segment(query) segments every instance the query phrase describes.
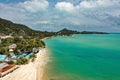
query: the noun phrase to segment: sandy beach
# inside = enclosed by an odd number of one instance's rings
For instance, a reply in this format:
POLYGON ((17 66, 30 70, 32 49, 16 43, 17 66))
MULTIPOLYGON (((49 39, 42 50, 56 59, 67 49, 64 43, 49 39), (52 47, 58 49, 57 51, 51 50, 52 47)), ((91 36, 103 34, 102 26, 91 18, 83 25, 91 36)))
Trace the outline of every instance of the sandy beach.
POLYGON ((37 57, 35 61, 33 62, 28 63, 30 64, 25 65, 21 65, 20 68, 19 68, 11 73, 2 78, 0 78, 0 80, 43 80, 42 77, 44 70, 45 65, 47 61, 46 58, 47 60, 47 53, 46 49, 41 49, 37 54, 36 53, 37 57))

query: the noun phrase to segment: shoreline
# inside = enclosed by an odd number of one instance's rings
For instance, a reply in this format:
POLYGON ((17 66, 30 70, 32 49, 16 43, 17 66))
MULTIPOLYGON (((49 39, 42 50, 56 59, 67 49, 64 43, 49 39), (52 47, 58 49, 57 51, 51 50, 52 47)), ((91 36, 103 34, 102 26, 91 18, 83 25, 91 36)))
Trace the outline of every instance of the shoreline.
POLYGON ((29 64, 24 65, 20 65, 20 68, 17 69, 11 73, 10 73, 2 78, 0 78, 0 80, 44 80, 42 78, 44 71, 45 66, 47 62, 47 58, 46 60, 47 56, 47 51, 45 47, 44 49, 42 49, 36 54, 37 56, 36 60, 33 62, 29 62, 29 64))
POLYGON ((37 69, 36 80, 44 80, 43 76, 44 72, 45 66, 46 65, 48 60, 47 61, 48 53, 46 48, 45 48, 41 50, 40 49, 40 54, 37 54, 38 58, 36 59, 38 63, 37 65, 37 69))

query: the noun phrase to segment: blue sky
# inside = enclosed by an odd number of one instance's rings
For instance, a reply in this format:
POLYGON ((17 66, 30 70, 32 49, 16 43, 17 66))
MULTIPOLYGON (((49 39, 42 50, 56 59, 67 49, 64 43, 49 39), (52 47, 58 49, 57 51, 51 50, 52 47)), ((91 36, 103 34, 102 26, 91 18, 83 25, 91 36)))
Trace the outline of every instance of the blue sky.
POLYGON ((16 23, 19 23, 24 24, 28 26, 33 29, 39 30, 56 31, 61 30, 59 29, 67 28, 76 30, 80 31, 87 30, 92 31, 96 31, 115 32, 120 32, 120 0, 0 0, 0 17, 3 18, 10 20, 16 23))

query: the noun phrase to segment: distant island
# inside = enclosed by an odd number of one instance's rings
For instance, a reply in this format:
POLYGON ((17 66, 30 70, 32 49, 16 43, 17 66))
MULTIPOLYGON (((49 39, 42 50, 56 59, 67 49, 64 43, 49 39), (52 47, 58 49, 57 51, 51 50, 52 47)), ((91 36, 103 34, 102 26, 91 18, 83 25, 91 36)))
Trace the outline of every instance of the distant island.
POLYGON ((69 35, 67 36, 74 34, 109 34, 105 32, 101 32, 89 31, 80 31, 82 32, 71 30, 65 28, 57 32, 57 35, 69 35))

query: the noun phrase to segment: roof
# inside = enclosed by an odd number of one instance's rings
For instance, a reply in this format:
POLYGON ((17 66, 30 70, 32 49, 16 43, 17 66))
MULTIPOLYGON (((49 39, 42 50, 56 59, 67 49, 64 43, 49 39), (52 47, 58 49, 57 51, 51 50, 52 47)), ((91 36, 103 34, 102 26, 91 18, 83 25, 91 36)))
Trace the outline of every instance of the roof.
POLYGON ((0 68, 3 68, 8 66, 8 64, 6 63, 0 63, 0 68))
POLYGON ((8 55, 0 55, 0 61, 4 61, 7 56, 8 55))
POLYGON ((1 72, 4 72, 14 67, 16 65, 9 65, 5 67, 4 67, 1 72))
POLYGON ((17 57, 19 58, 24 57, 28 55, 25 53, 20 53, 22 54, 17 57))
POLYGON ((24 58, 31 58, 29 57, 35 53, 31 53, 29 54, 24 58))
POLYGON ((13 49, 9 49, 10 52, 15 51, 13 49))
POLYGON ((9 50, 11 48, 15 49, 17 46, 16 44, 13 44, 9 46, 9 50))
POLYGON ((10 58, 17 59, 18 55, 14 55, 10 58))

